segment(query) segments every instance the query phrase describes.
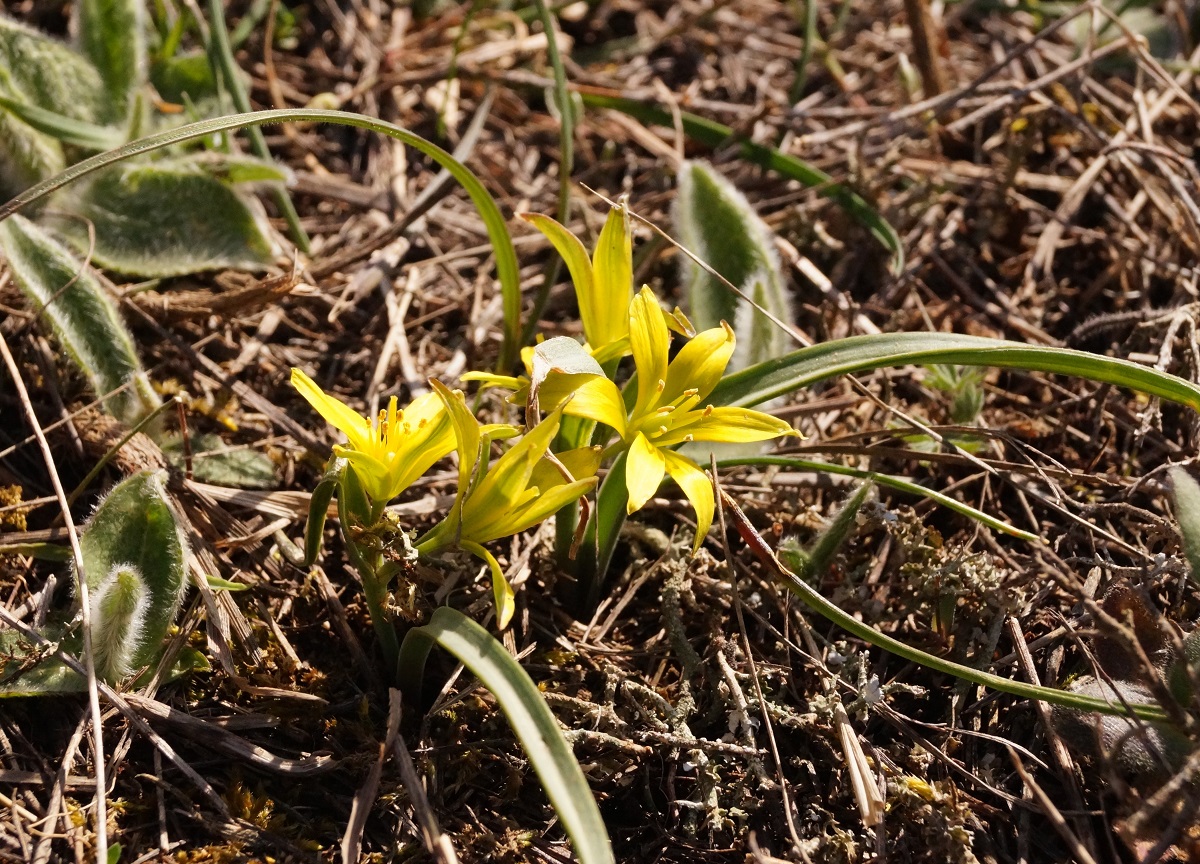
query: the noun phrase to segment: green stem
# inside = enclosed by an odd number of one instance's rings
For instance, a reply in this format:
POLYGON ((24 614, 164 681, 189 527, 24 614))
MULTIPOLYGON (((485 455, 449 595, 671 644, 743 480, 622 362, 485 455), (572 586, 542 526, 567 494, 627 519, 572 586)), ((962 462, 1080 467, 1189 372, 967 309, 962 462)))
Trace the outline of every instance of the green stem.
MULTIPOLYGON (((213 52, 220 66, 235 107, 239 112, 246 113, 251 111, 249 97, 242 83, 229 39, 221 0, 209 0, 212 46, 213 52)), ((300 218, 286 190, 282 187, 274 186, 271 193, 280 211, 287 221, 292 240, 304 255, 310 254, 311 250, 309 239, 300 223, 300 218)), ((258 126, 251 126, 246 129, 252 148, 257 156, 265 160, 272 161, 272 157, 261 130, 258 126)))

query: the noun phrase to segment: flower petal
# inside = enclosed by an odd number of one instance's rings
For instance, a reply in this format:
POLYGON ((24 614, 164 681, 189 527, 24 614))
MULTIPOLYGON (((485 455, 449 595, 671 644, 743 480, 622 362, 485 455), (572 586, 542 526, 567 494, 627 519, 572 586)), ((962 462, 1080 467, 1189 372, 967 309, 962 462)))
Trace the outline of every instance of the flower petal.
POLYGON ((464 397, 461 391, 451 390, 434 378, 430 383, 434 391, 444 404, 454 430, 459 460, 459 486, 454 507, 455 512, 459 511, 459 506, 467 492, 476 465, 479 459, 480 445, 480 431, 478 422, 466 406, 464 397))
POLYGON ((592 263, 593 277, 593 327, 589 330, 585 320, 585 334, 592 348, 601 348, 628 335, 628 312, 633 293, 632 234, 629 213, 622 202, 610 211, 597 243, 592 263))
POLYGON ((762 441, 781 436, 797 434, 786 421, 752 409, 729 407, 709 407, 701 411, 688 412, 690 416, 679 421, 665 433, 653 440, 656 445, 662 447, 672 446, 687 441, 701 441, 738 443, 762 441))
POLYGON ((668 369, 668 354, 670 337, 662 311, 655 296, 648 287, 643 287, 635 297, 629 308, 631 348, 637 372, 638 393, 633 416, 640 416, 648 412, 655 402, 659 393, 659 383, 666 380, 668 369))
POLYGON ((735 344, 734 332, 722 322, 722 326, 703 331, 686 343, 670 364, 662 397, 663 404, 674 404, 685 390, 695 389, 701 399, 707 397, 722 377, 734 350, 735 344))
POLYGON ((623 438, 627 427, 625 406, 620 392, 612 381, 606 378, 596 377, 584 382, 576 388, 570 401, 563 406, 563 413, 570 416, 587 418, 611 427, 623 438))
POLYGON ((708 533, 712 523, 715 510, 715 498, 711 481, 706 473, 701 470, 698 465, 685 457, 671 451, 664 451, 663 455, 667 472, 683 490, 696 512, 697 529, 694 543, 693 552, 698 551, 708 533))
POLYGON ((497 625, 499 630, 504 630, 510 622, 515 609, 514 593, 503 573, 498 562, 491 553, 479 544, 469 541, 464 541, 460 544, 467 551, 485 561, 489 568, 492 579, 493 595, 497 610, 497 625))
POLYGON ((516 510, 502 532, 494 535, 493 539, 518 533, 540 523, 567 504, 584 496, 596 485, 597 478, 593 477, 571 483, 558 485, 548 490, 537 490, 539 494, 526 504, 516 510))
POLYGON ((596 327, 595 298, 592 263, 582 242, 566 228, 555 220, 542 214, 522 213, 520 217, 533 225, 548 238, 565 261, 573 282, 585 334, 591 340, 596 327))
POLYGON ((320 388, 308 375, 298 368, 293 368, 291 374, 291 383, 296 389, 326 421, 347 435, 354 449, 365 450, 370 448, 372 439, 371 423, 339 400, 324 393, 320 388))
POLYGON ((642 507, 657 490, 663 478, 665 471, 664 455, 659 449, 650 444, 643 434, 638 433, 628 451, 626 458, 626 483, 629 496, 627 512, 631 514, 642 507))

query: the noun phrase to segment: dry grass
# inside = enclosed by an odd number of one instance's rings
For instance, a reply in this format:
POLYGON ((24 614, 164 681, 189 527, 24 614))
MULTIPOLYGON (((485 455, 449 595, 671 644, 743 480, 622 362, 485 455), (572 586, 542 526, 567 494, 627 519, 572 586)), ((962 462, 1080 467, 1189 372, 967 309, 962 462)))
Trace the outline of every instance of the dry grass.
MULTIPOLYGON (((1200 118, 1186 56, 1197 36, 1178 29, 1169 72, 1114 26, 1081 55, 1069 25, 965 2, 943 9, 930 36, 948 89, 925 103, 901 85, 912 43, 902 2, 824 5, 800 101, 789 108, 804 27, 784 3, 604 2, 566 21, 572 83, 693 110, 810 161, 867 197, 902 235, 908 262, 897 276, 872 238, 822 195, 618 114, 589 110, 578 128, 575 228, 598 231, 604 196, 629 191, 635 211, 668 229, 677 154, 713 159, 828 284, 788 271, 801 331, 816 341, 870 329, 951 330, 1119 353, 1194 379, 1199 372, 1196 272, 1200 219, 1193 149, 1200 118)), ((290 366, 307 368, 324 387, 363 407, 494 362, 500 312, 483 226, 465 197, 453 192, 401 236, 366 254, 434 175, 426 162, 356 130, 300 127, 274 131, 272 150, 297 173, 296 203, 315 245, 290 293, 227 298, 244 283, 198 278, 159 288, 165 303, 124 304, 155 380, 175 380, 193 396, 188 426, 270 454, 280 466, 279 491, 232 496, 177 477, 176 494, 195 530, 199 568, 252 586, 239 595, 193 596, 181 627, 215 669, 129 700, 170 746, 174 759, 114 712, 106 718, 110 836, 124 846, 122 860, 337 860, 352 807, 388 735, 388 698, 372 668, 373 636, 354 578, 331 534, 320 570, 308 575, 280 561, 269 528, 299 536, 309 490, 333 437, 285 384, 290 366), (187 315, 171 311, 173 294, 186 290, 187 315), (179 767, 185 763, 211 786, 206 794, 179 767), (328 261, 357 249, 360 257, 335 269, 328 261)), ((717 537, 690 559, 688 511, 667 499, 640 516, 608 598, 591 621, 575 621, 558 606, 546 532, 517 539, 505 559, 530 561, 510 639, 572 737, 622 861, 859 860, 936 861, 1193 860, 1198 851, 1192 783, 1169 787, 1157 814, 1145 809, 1163 778, 1135 776, 1053 732, 1033 704, 968 688, 860 645, 807 615, 737 550, 732 573, 717 537), (867 827, 850 782, 855 767, 887 794, 882 824, 867 827)), ((956 452, 915 452, 902 415, 945 429, 949 400, 913 369, 832 383, 782 409, 811 437, 800 450, 917 478, 1047 538, 1041 549, 1011 541, 912 499, 884 494, 821 587, 828 598, 886 632, 959 661, 1057 686, 1090 668, 1087 637, 1112 586, 1134 588, 1176 633, 1200 613, 1164 497, 1164 466, 1193 457, 1195 417, 1110 389, 1007 372, 988 376, 979 460, 999 467, 989 475, 956 452)), ((512 13, 481 11, 466 24, 460 7, 422 22, 379 1, 302 5, 299 48, 270 55, 255 35, 240 56, 259 106, 303 105, 319 92, 432 137, 443 106, 451 145, 490 85, 496 99, 469 160, 506 212, 555 210, 558 125, 547 111, 545 43, 512 13), (456 66, 462 95, 447 106, 438 88, 456 66)), ((442 662, 426 706, 408 705, 400 729, 429 802, 410 797, 395 759, 384 762, 376 794, 363 796, 362 851, 373 860, 424 857, 420 827, 432 817, 461 861, 566 861, 570 853, 512 735, 489 697, 442 662)), ((84 861, 94 843, 92 768, 83 702, 62 697, 0 704, 0 858, 84 861)), ((68 489, 114 441, 92 411, 50 426, 89 398, 6 287, 0 328, 18 356, 68 489)), ((831 477, 743 472, 723 479, 768 538, 811 536, 846 493, 831 477)), ((22 486, 30 532, 54 527, 57 510, 10 383, 0 384, 0 485, 22 486)), ((396 597, 398 618, 419 621, 440 601, 482 617, 491 603, 486 581, 467 563, 447 583, 406 586, 396 597)), ((5 606, 30 615, 53 567, 15 556, 0 560, 5 606)), ((638 276, 669 297, 677 279, 671 249, 640 236, 638 276)), ((453 480, 447 467, 414 488, 402 508, 414 527, 428 525, 453 480)), ((525 284, 532 294, 553 257, 544 240, 513 221, 525 284)), ((557 285, 543 319, 545 332, 575 332, 569 286, 557 285)), ((155 456, 124 451, 122 470, 155 456)), ((52 27, 55 11, 25 10, 52 27)))

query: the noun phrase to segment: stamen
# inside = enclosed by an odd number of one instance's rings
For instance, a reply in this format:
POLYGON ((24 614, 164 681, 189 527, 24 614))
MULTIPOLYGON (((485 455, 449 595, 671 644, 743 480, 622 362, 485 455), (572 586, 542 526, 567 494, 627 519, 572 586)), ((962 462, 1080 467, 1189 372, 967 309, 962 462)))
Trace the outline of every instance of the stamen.
POLYGON ((685 390, 681 395, 686 398, 695 396, 699 394, 698 388, 689 388, 685 390))
POLYGON ((689 433, 684 436, 684 443, 690 443, 694 441, 694 434, 689 433))
POLYGON ((658 428, 658 434, 665 434, 669 431, 667 426, 663 425, 658 428))
POLYGON ((665 388, 665 380, 659 379, 656 386, 657 393, 662 393, 665 388))
POLYGON ((656 410, 656 414, 660 415, 666 415, 671 413, 675 410, 675 406, 669 405, 660 407, 656 410))
POLYGON ((704 410, 702 416, 705 417, 709 417, 713 413, 714 407, 710 403, 704 410))

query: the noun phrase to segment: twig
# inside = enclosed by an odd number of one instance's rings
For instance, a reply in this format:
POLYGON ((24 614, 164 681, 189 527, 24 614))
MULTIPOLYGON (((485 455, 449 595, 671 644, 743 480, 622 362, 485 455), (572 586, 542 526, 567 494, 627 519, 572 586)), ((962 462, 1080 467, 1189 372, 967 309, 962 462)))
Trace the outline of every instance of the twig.
POLYGON ((60 480, 54 459, 33 407, 21 374, 2 331, 0 331, 0 353, 17 390, 19 400, 38 441, 48 473, 62 512, 72 552, 76 574, 78 598, 81 609, 84 668, 92 725, 96 807, 95 820, 97 864, 107 864, 108 854, 106 790, 103 731, 92 642, 90 601, 82 552, 65 491, 60 480))

